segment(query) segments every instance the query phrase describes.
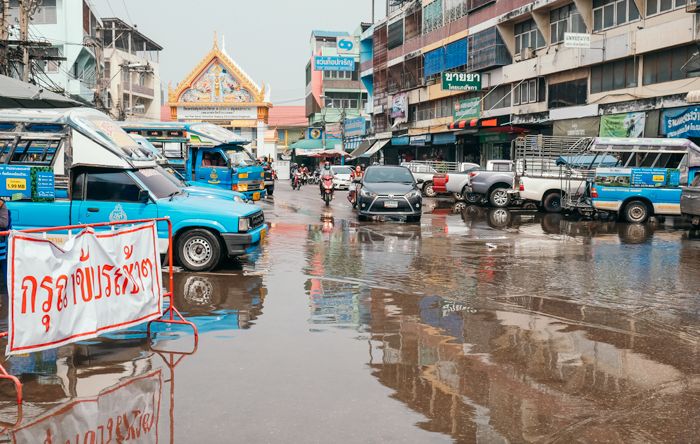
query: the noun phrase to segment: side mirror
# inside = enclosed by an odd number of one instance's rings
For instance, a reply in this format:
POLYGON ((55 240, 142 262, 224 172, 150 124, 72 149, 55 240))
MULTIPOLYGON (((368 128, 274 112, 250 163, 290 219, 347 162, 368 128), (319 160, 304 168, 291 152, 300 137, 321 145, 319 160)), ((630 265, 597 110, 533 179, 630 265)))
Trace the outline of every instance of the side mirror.
POLYGON ((419 178, 415 180, 417 181, 416 182, 417 184, 421 184, 425 182, 424 179, 419 178))
POLYGON ((150 195, 148 190, 143 190, 143 189, 139 191, 138 198, 139 201, 146 201, 149 199, 150 195))

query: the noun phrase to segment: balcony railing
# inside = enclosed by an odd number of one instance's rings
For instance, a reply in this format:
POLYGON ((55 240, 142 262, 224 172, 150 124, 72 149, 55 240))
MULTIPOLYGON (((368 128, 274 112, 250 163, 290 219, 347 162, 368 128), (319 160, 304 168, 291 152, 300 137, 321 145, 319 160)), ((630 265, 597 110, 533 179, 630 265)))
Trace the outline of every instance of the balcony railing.
POLYGON ((124 91, 127 92, 132 91, 130 92, 153 97, 154 95, 154 89, 144 86, 140 85, 132 84, 126 82, 122 85, 124 85, 124 91))
POLYGON ((493 3, 497 0, 469 0, 469 11, 471 11, 478 8, 488 4, 493 3))

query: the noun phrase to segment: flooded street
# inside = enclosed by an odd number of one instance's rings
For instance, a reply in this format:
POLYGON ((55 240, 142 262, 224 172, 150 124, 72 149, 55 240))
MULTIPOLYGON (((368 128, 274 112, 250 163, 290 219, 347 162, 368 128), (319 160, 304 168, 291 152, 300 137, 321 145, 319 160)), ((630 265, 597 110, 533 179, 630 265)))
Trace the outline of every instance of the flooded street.
MULTIPOLYGON (((154 342, 145 338, 146 325, 56 349, 7 359, 2 364, 23 383, 24 399, 19 417, 11 382, 0 383, 2 442, 104 443, 111 442, 210 443, 330 442, 591 443, 700 443, 700 294, 698 290, 700 237, 678 218, 645 225, 583 221, 561 215, 458 205, 444 199, 426 199, 421 223, 390 220, 358 223, 344 191, 326 208, 313 185, 292 192, 287 182, 279 182, 274 197, 260 203, 270 227, 264 246, 244 260, 226 262, 216 273, 175 273, 175 306, 200 329, 197 344, 188 327, 162 325, 154 342)), ((7 317, 6 295, 0 317, 7 317)))

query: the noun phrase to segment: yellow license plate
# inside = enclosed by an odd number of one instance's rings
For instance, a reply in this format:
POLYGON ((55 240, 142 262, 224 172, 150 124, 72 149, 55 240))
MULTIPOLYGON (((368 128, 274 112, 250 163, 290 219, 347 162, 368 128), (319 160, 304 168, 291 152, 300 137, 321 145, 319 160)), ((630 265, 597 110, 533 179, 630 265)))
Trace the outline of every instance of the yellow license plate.
POLYGON ((253 200, 256 201, 260 199, 260 193, 254 193, 253 196, 253 200))
POLYGON ((239 184, 239 191, 247 191, 248 189, 248 188, 247 184, 239 184))
POLYGON ((262 229, 260 235, 260 240, 262 243, 265 239, 266 235, 266 229, 262 229))

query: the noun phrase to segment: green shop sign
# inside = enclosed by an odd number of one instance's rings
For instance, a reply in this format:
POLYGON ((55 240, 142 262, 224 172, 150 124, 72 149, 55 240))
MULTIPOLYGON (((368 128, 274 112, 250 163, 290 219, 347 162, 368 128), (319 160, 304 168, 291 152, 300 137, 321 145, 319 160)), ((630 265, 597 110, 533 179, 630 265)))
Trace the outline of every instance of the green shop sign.
POLYGON ((479 91, 482 89, 481 82, 481 73, 458 73, 442 72, 442 90, 461 91, 479 91))
POLYGON ((483 135, 479 136, 480 142, 481 143, 504 143, 508 140, 506 134, 500 133, 495 133, 491 135, 483 135))
POLYGON ((480 117, 481 99, 476 98, 463 101, 455 102, 453 112, 453 120, 456 121, 473 119, 477 119, 480 117))

